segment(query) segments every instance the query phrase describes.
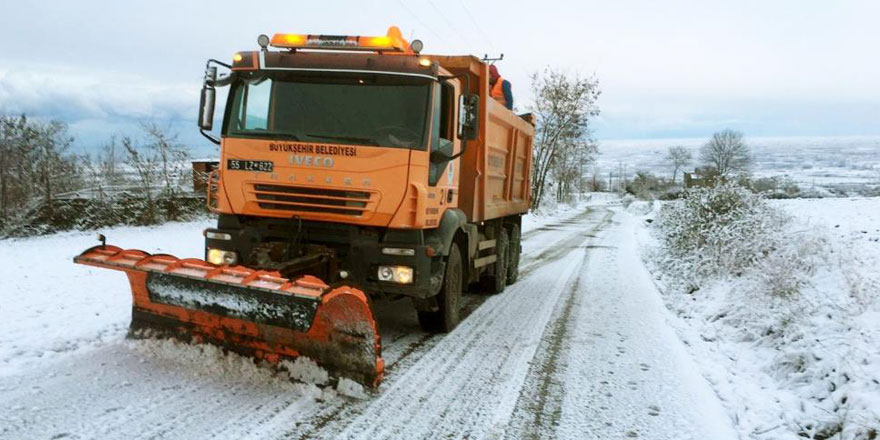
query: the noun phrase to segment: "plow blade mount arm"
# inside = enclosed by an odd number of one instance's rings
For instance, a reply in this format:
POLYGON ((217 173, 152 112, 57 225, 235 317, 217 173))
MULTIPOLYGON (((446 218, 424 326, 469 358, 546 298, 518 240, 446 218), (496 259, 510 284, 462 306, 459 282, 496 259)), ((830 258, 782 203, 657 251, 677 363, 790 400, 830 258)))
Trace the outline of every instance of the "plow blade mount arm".
POLYGON ((335 376, 350 378, 369 387, 376 387, 381 380, 384 370, 379 333, 367 296, 360 290, 347 286, 332 287, 309 275, 293 281, 282 277, 276 272, 262 271, 240 266, 219 266, 197 259, 180 259, 170 255, 152 254, 137 250, 126 250, 110 245, 92 247, 73 259, 76 263, 124 271, 128 277, 133 297, 132 330, 151 329, 172 333, 177 336, 216 344, 236 352, 273 362, 286 358, 309 357, 335 376))

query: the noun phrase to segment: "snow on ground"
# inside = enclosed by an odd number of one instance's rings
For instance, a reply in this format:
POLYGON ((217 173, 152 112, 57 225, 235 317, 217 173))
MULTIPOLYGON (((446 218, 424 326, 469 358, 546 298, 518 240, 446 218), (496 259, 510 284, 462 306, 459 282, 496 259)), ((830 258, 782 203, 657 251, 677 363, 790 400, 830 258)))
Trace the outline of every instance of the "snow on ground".
POLYGON ((618 198, 617 194, 596 192, 598 193, 587 193, 579 196, 577 200, 570 203, 558 203, 550 197, 542 203, 542 206, 535 211, 531 211, 522 218, 522 234, 525 235, 534 230, 537 230, 547 225, 558 221, 567 217, 571 217, 583 211, 586 207, 593 206, 601 206, 616 202, 618 198))
MULTIPOLYGON (((867 275, 874 275, 873 280, 877 279, 880 266, 880 198, 845 198, 841 199, 800 199, 771 201, 772 204, 781 208, 798 219, 803 227, 819 226, 825 234, 837 244, 841 250, 847 250, 847 257, 855 259, 854 263, 855 267, 872 269, 867 275)), ((874 292, 880 292, 880 285, 874 284, 874 292)))
MULTIPOLYGON (((127 332, 131 311, 131 295, 125 287, 125 274, 74 264, 71 259, 82 251, 97 244, 94 232, 69 232, 42 237, 0 240, 0 319, 0 376, 14 373, 36 361, 51 358, 89 346, 120 340, 127 332)), ((213 221, 206 219, 197 222, 171 223, 156 227, 117 227, 102 230, 110 244, 140 249, 153 253, 169 253, 182 257, 203 257, 202 229, 213 225, 213 221)))
MULTIPOLYGON (((753 272, 717 280, 689 295, 668 287, 660 270, 655 269, 658 284, 667 292, 664 297, 667 307, 677 315, 671 322, 730 413, 740 437, 759 439, 835 438, 848 439, 874 439, 880 426, 880 269, 880 199, 806 199, 770 202, 794 217, 793 235, 810 244, 808 258, 813 268, 800 292, 791 297, 775 297, 767 293, 753 272)), ((650 260, 659 243, 644 228, 638 235, 650 260)))
MULTIPOLYGON (((450 335, 422 334, 407 301, 376 301, 388 377, 376 393, 359 400, 339 396, 359 393, 342 382, 335 390, 319 385, 327 380, 313 364, 298 361, 280 371, 206 345, 189 346, 172 341, 130 340, 124 338, 130 307, 128 287, 121 273, 72 265, 72 256, 92 243, 90 234, 63 234, 26 240, 0 241, 0 257, 17 261, 3 279, 44 265, 36 284, 18 283, 0 293, 0 348, 4 361, 0 382, 0 438, 399 438, 581 438, 735 439, 732 422, 667 322, 670 318, 638 257, 634 237, 641 226, 613 202, 595 200, 589 206, 561 211, 526 228, 520 280, 501 295, 468 294, 465 298, 465 321, 450 335), (69 347, 68 351, 54 351, 53 346, 69 347)), ((203 222, 146 228, 123 228, 107 231, 111 243, 184 255, 200 255, 203 222)))

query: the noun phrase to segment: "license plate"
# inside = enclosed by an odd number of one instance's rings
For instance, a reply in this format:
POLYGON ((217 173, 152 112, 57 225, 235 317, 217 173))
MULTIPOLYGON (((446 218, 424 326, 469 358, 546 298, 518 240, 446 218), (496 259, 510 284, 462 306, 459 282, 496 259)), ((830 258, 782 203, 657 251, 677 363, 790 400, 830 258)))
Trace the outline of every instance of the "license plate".
POLYGON ((272 172, 274 167, 273 162, 269 161, 237 160, 239 159, 228 159, 227 164, 227 170, 236 170, 258 172, 272 172))

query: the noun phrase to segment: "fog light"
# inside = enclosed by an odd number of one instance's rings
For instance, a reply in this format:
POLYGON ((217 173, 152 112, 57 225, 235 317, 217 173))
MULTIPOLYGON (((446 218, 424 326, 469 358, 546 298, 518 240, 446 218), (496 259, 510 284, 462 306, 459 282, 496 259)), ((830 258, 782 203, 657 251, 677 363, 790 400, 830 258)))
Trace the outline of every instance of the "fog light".
POLYGON ((207 255, 207 260, 211 263, 217 265, 233 265, 237 263, 238 259, 237 253, 233 251, 228 251, 217 249, 209 249, 207 255))
POLYGON ((378 276, 379 280, 384 281, 393 281, 393 272, 392 268, 387 266, 383 266, 378 269, 378 276))
POLYGON ((380 266, 377 271, 378 279, 381 281, 393 282, 401 284, 411 284, 413 281, 413 268, 408 266, 380 266))

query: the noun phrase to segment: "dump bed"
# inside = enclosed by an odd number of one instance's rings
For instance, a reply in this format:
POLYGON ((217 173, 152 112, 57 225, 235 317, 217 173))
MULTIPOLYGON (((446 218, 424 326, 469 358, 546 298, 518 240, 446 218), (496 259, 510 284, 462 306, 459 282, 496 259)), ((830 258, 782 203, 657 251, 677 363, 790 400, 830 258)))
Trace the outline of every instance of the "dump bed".
POLYGON ((534 132, 534 127, 529 116, 518 116, 489 96, 488 65, 471 56, 434 56, 441 66, 455 75, 468 74, 469 81, 461 80, 462 88, 470 87, 470 92, 480 96, 479 121, 480 130, 477 140, 468 141, 466 152, 461 158, 461 177, 459 187, 459 208, 465 212, 472 223, 527 212, 530 204, 530 178, 534 132))

